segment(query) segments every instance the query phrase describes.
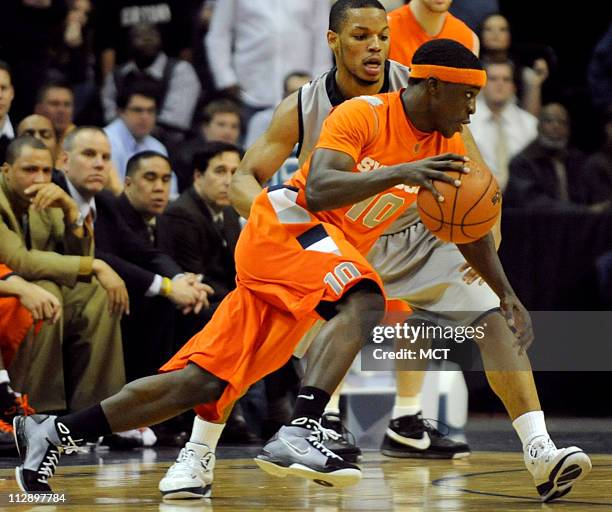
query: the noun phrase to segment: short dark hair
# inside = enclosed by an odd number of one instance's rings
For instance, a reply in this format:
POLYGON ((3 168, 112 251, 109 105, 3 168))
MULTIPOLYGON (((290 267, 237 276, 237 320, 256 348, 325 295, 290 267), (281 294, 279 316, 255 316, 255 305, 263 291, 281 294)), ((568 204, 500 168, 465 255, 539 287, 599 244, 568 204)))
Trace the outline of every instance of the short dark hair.
POLYGON ((56 88, 65 89, 69 90, 74 95, 72 88, 68 82, 60 79, 55 80, 50 80, 44 83, 38 90, 36 94, 36 104, 42 103, 47 94, 50 89, 56 88))
POLYGON ((377 0, 337 0, 331 7, 329 18, 329 30, 339 34, 347 17, 347 11, 351 9, 371 8, 380 9, 386 12, 385 7, 377 0))
POLYGON ((6 149, 6 161, 9 165, 13 165, 15 161, 19 158, 22 152, 23 148, 28 147, 45 150, 49 151, 50 156, 51 152, 43 142, 33 136, 27 135, 23 135, 13 139, 6 149))
MULTIPOLYGON (((480 60, 467 47, 456 41, 448 39, 433 39, 420 46, 416 51, 412 59, 412 64, 431 65, 444 66, 463 69, 469 69, 484 70, 483 66, 480 60)), ((423 79, 410 78, 408 84, 413 85, 423 80, 423 79)))
POLYGON ((237 152, 241 158, 243 154, 241 149, 237 146, 233 144, 215 141, 213 142, 208 142, 202 145, 201 149, 194 154, 192 161, 192 166, 194 171, 205 172, 211 159, 223 152, 237 152))
POLYGON ((121 110, 125 110, 133 95, 140 95, 154 100, 157 107, 160 105, 160 86, 155 82, 144 79, 131 81, 117 91, 116 106, 121 110))
POLYGON ((201 123, 208 125, 212 121, 215 115, 221 113, 231 113, 237 115, 241 119, 241 110, 239 105, 235 101, 225 98, 222 98, 213 100, 204 106, 202 110, 201 123))
POLYGON ((9 76, 11 79, 11 83, 12 81, 12 71, 10 66, 6 61, 2 60, 0 60, 0 70, 4 70, 9 76))
POLYGON ((86 131, 92 131, 96 132, 101 133, 108 138, 108 136, 105 131, 101 128, 97 126, 89 125, 82 125, 75 128, 67 133, 64 138, 62 144, 62 149, 65 151, 71 151, 74 146, 74 142, 76 138, 81 132, 86 131))
POLYGON ((126 166, 126 176, 132 177, 138 170, 140 166, 141 161, 146 159, 153 158, 160 158, 167 162, 171 169, 172 166, 168 157, 158 152, 150 150, 146 150, 135 154, 128 159, 126 166))

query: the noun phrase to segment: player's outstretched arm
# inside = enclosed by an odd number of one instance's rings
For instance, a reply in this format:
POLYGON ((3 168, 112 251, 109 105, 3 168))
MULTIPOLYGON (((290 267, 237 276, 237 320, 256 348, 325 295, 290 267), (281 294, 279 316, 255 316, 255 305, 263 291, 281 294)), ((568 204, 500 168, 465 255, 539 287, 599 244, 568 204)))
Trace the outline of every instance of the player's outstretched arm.
POLYGON ((457 246, 468 263, 487 283, 500 299, 500 305, 501 311, 517 338, 517 343, 520 353, 524 352, 533 342, 534 335, 529 314, 516 295, 506 276, 494 245, 493 235, 490 233, 479 240, 466 244, 458 244, 457 246))
POLYGON ((241 216, 248 218, 253 200, 262 191, 262 184, 268 181, 290 155, 299 139, 298 98, 298 93, 296 92, 283 100, 275 111, 271 122, 265 133, 248 149, 232 179, 230 194, 232 204, 241 216))

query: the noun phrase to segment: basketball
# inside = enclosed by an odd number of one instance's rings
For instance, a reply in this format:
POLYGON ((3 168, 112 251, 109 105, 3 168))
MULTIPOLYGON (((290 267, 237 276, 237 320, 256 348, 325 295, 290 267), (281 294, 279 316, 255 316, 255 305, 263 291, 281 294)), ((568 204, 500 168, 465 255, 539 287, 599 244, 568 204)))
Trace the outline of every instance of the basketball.
POLYGON ((472 160, 467 164, 471 171, 466 174, 453 171, 447 173, 462 182, 459 188, 447 182, 435 181, 435 187, 444 197, 444 201, 440 203, 430 191, 422 187, 418 193, 417 206, 422 222, 434 235, 442 240, 459 244, 472 242, 481 238, 488 233, 497 220, 501 209, 501 193, 496 179, 488 169, 472 160))

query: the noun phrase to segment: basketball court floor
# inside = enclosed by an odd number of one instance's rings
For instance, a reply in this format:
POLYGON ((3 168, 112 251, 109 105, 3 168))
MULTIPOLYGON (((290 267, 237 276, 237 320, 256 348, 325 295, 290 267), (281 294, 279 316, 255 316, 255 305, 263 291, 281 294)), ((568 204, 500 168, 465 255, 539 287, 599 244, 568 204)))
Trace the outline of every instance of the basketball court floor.
POLYGON ((156 487, 178 450, 167 448, 136 450, 128 452, 102 452, 65 456, 52 482, 56 493, 64 493, 65 502, 56 504, 16 504, 18 493, 13 470, 16 458, 0 457, 0 510, 5 511, 150 511, 177 512, 189 510, 216 511, 298 511, 333 512, 346 510, 419 512, 424 511, 559 511, 612 510, 612 419, 552 419, 548 421, 551 434, 559 446, 579 445, 592 456, 593 470, 566 498, 547 505, 540 504, 531 478, 524 467, 518 445, 508 421, 501 417, 471 417, 465 434, 474 451, 470 458, 454 461, 426 461, 394 459, 382 456, 374 446, 366 448, 362 463, 363 479, 357 486, 338 491, 294 478, 280 479, 269 476, 257 468, 251 460, 259 448, 220 447, 212 499, 183 502, 163 502, 156 487))

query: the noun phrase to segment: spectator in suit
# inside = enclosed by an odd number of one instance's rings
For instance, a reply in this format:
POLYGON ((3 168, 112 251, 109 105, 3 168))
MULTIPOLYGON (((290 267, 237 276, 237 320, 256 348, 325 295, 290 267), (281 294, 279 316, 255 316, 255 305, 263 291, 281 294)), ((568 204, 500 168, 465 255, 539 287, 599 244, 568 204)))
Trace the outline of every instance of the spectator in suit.
POLYGON ((14 129, 8 114, 14 98, 14 89, 12 83, 11 70, 7 63, 0 61, 0 161, 4 162, 6 153, 6 149, 15 136, 14 129))
POLYGON ((593 211, 599 211, 609 206, 609 201, 591 203, 592 193, 584 176, 585 155, 580 151, 572 147, 569 142, 570 132, 570 120, 566 108, 556 102, 543 106, 538 125, 538 137, 513 159, 510 164, 510 180, 506 196, 508 206, 516 206, 524 208, 543 208, 580 209, 588 208, 593 211))
POLYGON ((211 310, 215 309, 228 292, 235 288, 235 269, 233 257, 235 247, 240 231, 239 216, 231 206, 229 195, 230 180, 240 162, 241 152, 237 146, 221 142, 212 142, 204 145, 194 157, 194 184, 169 206, 165 214, 169 221, 173 238, 173 251, 177 261, 186 271, 203 275, 205 280, 216 291, 211 298, 211 310))
POLYGON ((171 136, 178 136, 179 141, 191 126, 194 113, 201 89, 199 80, 193 67, 189 62, 172 58, 162 51, 160 31, 153 25, 144 23, 131 27, 129 41, 131 52, 131 59, 106 77, 102 91, 102 95, 106 122, 111 122, 117 115, 117 91, 125 86, 131 81, 145 77, 156 82, 159 86, 160 106, 157 119, 158 127, 162 127, 171 136))
POLYGON ((201 110, 201 117, 195 137, 185 142, 171 152, 173 164, 173 169, 177 176, 179 190, 181 193, 188 189, 193 183, 193 160, 194 156, 206 142, 220 141, 231 144, 237 145, 241 134, 241 126, 240 107, 235 101, 223 98, 211 101, 201 110))
MULTIPOLYGON (((179 306, 186 312, 198 311, 207 304, 207 293, 211 292, 210 288, 196 281, 194 276, 183 274, 181 269, 172 258, 143 242, 133 234, 120 213, 117 199, 102 189, 108 176, 111 157, 109 140, 104 131, 96 127, 79 127, 69 134, 65 141, 61 158, 62 166, 66 176, 65 186, 77 203, 83 215, 93 212, 96 255, 111 265, 126 281, 131 300, 130 317, 124 320, 124 346, 130 348, 126 333, 136 333, 140 343, 149 340, 145 330, 153 337, 157 336, 157 330, 164 331, 163 318, 149 316, 146 312, 151 303, 147 298, 161 298, 155 303, 161 303, 169 318, 173 316, 173 304, 179 306)), ((126 369, 129 380, 156 371, 160 357, 164 356, 154 349, 136 354, 126 352, 126 369), (128 358, 129 353, 135 357, 128 358)), ((168 351, 172 348, 164 346, 171 342, 166 337, 161 351, 168 351)), ((169 327, 167 336, 172 337, 172 331, 169 327)))
POLYGON ((169 255, 173 255, 170 231, 167 218, 162 216, 168 204, 172 172, 171 165, 167 157, 153 151, 144 151, 131 157, 127 165, 124 193, 119 197, 119 206, 123 217, 131 230, 145 242, 169 255))
POLYGON ((485 63, 485 68, 487 72, 487 83, 477 98, 476 112, 471 119, 470 129, 485 161, 497 179, 501 189, 505 190, 509 175, 509 163, 512 157, 518 153, 537 137, 537 117, 519 107, 515 102, 515 93, 516 89, 513 77, 513 66, 510 61, 485 63))
MULTIPOLYGON (((164 155, 151 151, 145 151, 132 156, 128 162, 124 192, 119 198, 119 212, 135 236, 139 237, 142 243, 172 255, 172 237, 168 219, 162 215, 169 201, 170 183, 172 172, 170 163, 164 155)), ((187 340, 180 333, 175 332, 175 318, 181 314, 173 310, 164 299, 156 298, 148 299, 143 312, 149 318, 164 318, 161 322, 153 322, 155 331, 143 337, 143 322, 134 321, 124 322, 124 339, 129 340, 126 344, 126 361, 136 359, 142 366, 141 352, 149 352, 149 371, 155 371, 164 361, 168 352, 172 353, 187 340)), ((160 445, 181 446, 188 438, 189 427, 193 418, 193 414, 186 414, 152 427, 160 445)))
MULTIPOLYGON (((131 156, 139 152, 147 150, 155 151, 168 157, 168 152, 166 148, 161 142, 151 135, 155 127, 157 118, 158 92, 157 87, 150 81, 141 81, 130 84, 118 92, 117 101, 117 106, 119 110, 119 117, 104 128, 110 142, 112 151, 112 161, 121 182, 125 179, 127 162, 131 156)), ((175 197, 179 192, 174 178, 171 190, 171 197, 175 197)))
POLYGON ((37 284, 55 296, 63 308, 62 318, 56 324, 45 326, 35 340, 28 338, 22 344, 11 365, 11 371, 15 387, 31 395, 33 406, 40 411, 77 410, 117 391, 125 382, 119 323, 120 316, 127 306, 127 294, 123 281, 104 261, 93 257, 93 243, 89 227, 74 200, 51 181, 52 159, 50 152, 43 143, 32 137, 19 137, 9 145, 0 180, 0 259, 26 279, 37 284))

